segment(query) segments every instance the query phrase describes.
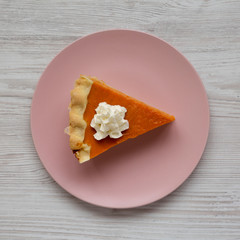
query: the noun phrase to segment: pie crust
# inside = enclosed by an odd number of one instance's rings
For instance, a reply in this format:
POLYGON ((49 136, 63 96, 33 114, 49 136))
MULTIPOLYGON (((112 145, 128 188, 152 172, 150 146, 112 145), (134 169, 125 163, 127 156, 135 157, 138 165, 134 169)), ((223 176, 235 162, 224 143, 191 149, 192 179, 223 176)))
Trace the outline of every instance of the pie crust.
POLYGON ((84 114, 88 101, 88 96, 92 86, 93 82, 90 78, 83 76, 80 77, 80 78, 76 80, 74 89, 71 92, 71 102, 69 108, 70 108, 69 115, 69 123, 70 147, 74 152, 79 161, 82 162, 86 161, 90 159, 90 146, 89 146, 82 141, 84 141, 85 131, 87 124, 85 120, 84 119, 84 114))

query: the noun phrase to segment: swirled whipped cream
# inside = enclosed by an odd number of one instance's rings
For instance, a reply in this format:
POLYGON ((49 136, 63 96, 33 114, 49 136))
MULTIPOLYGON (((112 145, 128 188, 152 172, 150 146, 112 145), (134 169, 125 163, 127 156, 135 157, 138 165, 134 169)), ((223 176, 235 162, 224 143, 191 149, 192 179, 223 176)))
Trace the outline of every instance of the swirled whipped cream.
POLYGON ((122 132, 123 131, 129 128, 129 124, 128 120, 124 119, 126 111, 128 110, 126 108, 119 105, 112 105, 108 104, 105 102, 101 102, 96 109, 95 108, 96 113, 90 124, 90 126, 96 130, 94 137, 96 140, 100 140, 105 138, 108 136, 115 139, 119 138, 123 135, 122 132))

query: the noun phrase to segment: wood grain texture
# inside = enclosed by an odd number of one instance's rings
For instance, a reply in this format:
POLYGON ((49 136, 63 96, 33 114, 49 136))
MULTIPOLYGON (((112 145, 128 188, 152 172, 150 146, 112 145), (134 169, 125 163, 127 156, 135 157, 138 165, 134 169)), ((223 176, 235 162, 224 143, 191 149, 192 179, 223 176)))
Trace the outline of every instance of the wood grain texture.
POLYGON ((0 129, 1 133, 0 144, 0 240, 41 239, 140 239, 155 240, 159 239, 210 240, 240 240, 240 65, 240 0, 207 0, 169 1, 159 0, 139 1, 135 0, 115 1, 105 0, 101 1, 93 0, 86 1, 70 0, 16 1, 0 0, 0 129), (33 145, 30 128, 30 107, 34 90, 42 72, 55 55, 67 45, 78 38, 97 30, 122 28, 139 30, 156 35, 167 41, 181 51, 195 67, 205 86, 209 99, 211 115, 211 126, 207 147, 197 168, 187 181, 171 195, 154 203, 140 208, 121 210, 100 208, 88 204, 73 197, 63 190, 55 183, 42 166, 33 145))

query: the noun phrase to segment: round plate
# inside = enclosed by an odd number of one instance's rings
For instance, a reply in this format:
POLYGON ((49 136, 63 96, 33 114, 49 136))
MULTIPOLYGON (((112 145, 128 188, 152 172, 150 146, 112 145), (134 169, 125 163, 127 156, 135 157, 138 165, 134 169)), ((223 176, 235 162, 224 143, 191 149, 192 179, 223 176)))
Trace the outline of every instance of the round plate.
POLYGON ((44 166, 57 183, 67 191, 78 198, 96 205, 114 208, 126 208, 135 207, 150 203, 162 198, 170 193, 186 180, 198 163, 204 150, 209 130, 209 110, 207 97, 202 82, 191 64, 175 49, 163 40, 141 32, 126 30, 110 30, 92 34, 78 40, 67 47, 56 56, 48 66, 42 75, 38 84, 32 101, 31 118, 31 126, 34 143, 39 156, 44 166), (70 92, 80 74, 95 76, 115 88, 150 105, 154 106, 175 116, 175 121, 143 135, 135 139, 129 140, 113 148, 84 164, 79 164, 73 155, 69 147, 69 136, 64 133, 64 129, 68 124, 68 106, 70 102, 70 92))

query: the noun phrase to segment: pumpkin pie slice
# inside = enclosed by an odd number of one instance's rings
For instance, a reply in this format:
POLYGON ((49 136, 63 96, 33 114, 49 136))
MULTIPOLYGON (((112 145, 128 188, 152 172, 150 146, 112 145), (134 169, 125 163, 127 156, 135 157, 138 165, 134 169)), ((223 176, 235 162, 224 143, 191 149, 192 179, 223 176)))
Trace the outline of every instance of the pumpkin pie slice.
POLYGON ((112 147, 131 138, 134 138, 160 126, 174 121, 174 116, 168 114, 129 96, 111 87, 94 77, 92 77, 81 75, 80 78, 75 81, 75 86, 71 93, 71 102, 69 108, 69 122, 68 133, 70 137, 70 147, 73 152, 80 163, 87 161, 97 156, 112 147))

